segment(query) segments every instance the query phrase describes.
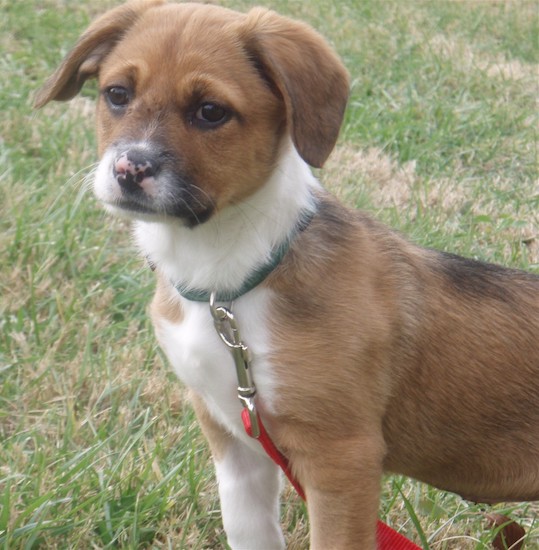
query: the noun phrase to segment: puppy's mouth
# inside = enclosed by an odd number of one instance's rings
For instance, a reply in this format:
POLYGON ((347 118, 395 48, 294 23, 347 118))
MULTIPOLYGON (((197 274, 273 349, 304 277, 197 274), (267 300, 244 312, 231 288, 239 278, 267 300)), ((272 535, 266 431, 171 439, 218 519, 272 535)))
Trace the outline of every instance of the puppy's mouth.
POLYGON ((156 153, 146 146, 139 145, 128 148, 113 148, 106 152, 97 169, 94 184, 95 195, 113 212, 133 218, 148 221, 167 221, 174 220, 191 227, 204 223, 211 217, 215 210, 214 203, 209 195, 191 181, 181 170, 175 169, 179 162, 167 153, 156 153))

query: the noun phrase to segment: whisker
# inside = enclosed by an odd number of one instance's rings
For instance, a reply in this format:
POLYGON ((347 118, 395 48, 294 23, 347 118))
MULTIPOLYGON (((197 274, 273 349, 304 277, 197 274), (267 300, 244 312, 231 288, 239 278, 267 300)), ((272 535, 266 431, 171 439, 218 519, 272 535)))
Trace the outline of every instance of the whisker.
MULTIPOLYGON (((162 203, 158 209, 158 213, 168 218, 167 206, 174 205, 180 205, 190 212, 190 213, 197 222, 198 224, 199 219, 195 211, 191 206, 189 202, 183 198, 177 196, 171 192, 169 192, 168 196, 165 195, 160 202, 162 203)), ((197 199, 189 192, 188 193, 192 196, 190 197, 197 199)), ((199 205, 202 205, 201 201, 199 205)))
MULTIPOLYGON (((209 203, 212 207, 216 206, 214 199, 210 194, 203 189, 195 185, 185 186, 184 191, 188 196, 192 200, 205 209, 209 203), (201 199, 201 195, 208 200, 205 202, 201 199)), ((186 207, 193 216, 193 217, 199 224, 200 220, 196 212, 189 201, 170 192, 168 197, 164 196, 164 203, 180 204, 186 207)))
POLYGON ((91 187, 94 173, 97 168, 98 163, 95 162, 80 169, 68 178, 64 185, 60 187, 55 199, 47 209, 46 214, 47 215, 56 210, 61 202, 69 191, 74 188, 79 188, 75 201, 73 201, 73 211, 77 210, 83 198, 91 187))

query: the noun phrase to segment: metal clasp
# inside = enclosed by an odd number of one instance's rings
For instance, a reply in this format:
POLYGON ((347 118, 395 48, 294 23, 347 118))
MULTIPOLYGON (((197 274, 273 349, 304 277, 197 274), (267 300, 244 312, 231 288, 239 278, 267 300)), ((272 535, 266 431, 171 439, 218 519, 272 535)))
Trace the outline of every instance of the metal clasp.
POLYGON ((229 307, 219 306, 215 305, 215 295, 213 291, 210 296, 209 306, 217 333, 221 339, 230 350, 235 365, 238 383, 237 391, 238 397, 244 408, 248 411, 250 420, 252 437, 257 438, 260 436, 260 429, 254 400, 256 393, 256 388, 252 377, 251 368, 251 358, 247 347, 242 340, 238 326, 230 305, 229 307))

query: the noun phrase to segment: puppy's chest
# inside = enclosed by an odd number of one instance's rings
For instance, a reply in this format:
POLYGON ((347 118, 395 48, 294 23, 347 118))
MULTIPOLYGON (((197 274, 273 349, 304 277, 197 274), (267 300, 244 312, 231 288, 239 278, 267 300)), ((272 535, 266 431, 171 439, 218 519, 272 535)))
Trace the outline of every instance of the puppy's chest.
MULTIPOLYGON (((185 385, 195 391, 203 398, 210 413, 215 419, 238 437, 245 436, 241 422, 241 406, 237 392, 238 382, 235 365, 229 349, 218 335, 213 323, 208 304, 187 302, 183 306, 184 315, 181 322, 172 322, 159 318, 155 319, 156 333, 160 345, 167 356, 176 374, 185 385)), ((243 343, 247 346, 252 359, 250 365, 257 390, 257 401, 263 400, 265 408, 273 409, 275 383, 269 358, 270 340, 265 320, 266 298, 258 295, 258 299, 244 300, 234 311, 243 343)))

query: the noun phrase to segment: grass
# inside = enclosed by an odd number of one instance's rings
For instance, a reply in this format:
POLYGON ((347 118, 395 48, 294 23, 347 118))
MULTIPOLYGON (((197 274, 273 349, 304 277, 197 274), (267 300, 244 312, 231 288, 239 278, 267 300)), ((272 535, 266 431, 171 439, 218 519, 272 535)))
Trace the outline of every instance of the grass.
MULTIPOLYGON (((0 0, 0 110, 3 116, 0 131, 0 245, 2 251, 0 317, 0 548, 225 548, 210 457, 181 389, 155 344, 146 310, 154 286, 151 274, 134 254, 125 223, 105 217, 82 181, 96 159, 92 107, 96 87, 89 86, 75 102, 51 105, 36 114, 31 109, 31 96, 92 17, 114 4, 108 0, 75 3, 58 0, 0 0)), ((270 7, 310 22, 332 41, 353 75, 352 95, 339 145, 320 178, 346 202, 368 209, 421 244, 536 271, 539 267, 539 185, 537 165, 537 117, 538 25, 534 2, 351 0, 341 2, 273 0, 270 7)), ((487 549, 494 535, 486 526, 482 508, 409 479, 388 477, 383 486, 381 517, 427 549, 487 549)), ((291 548, 307 548, 307 521, 303 504, 288 490, 284 494, 283 520, 291 548)), ((539 546, 538 506, 532 504, 502 505, 526 527, 528 548, 539 546)), ((226 5, 245 9, 249 1, 229 0, 226 5)))

